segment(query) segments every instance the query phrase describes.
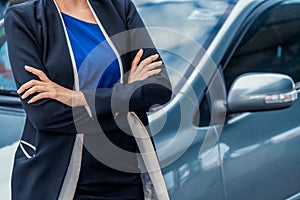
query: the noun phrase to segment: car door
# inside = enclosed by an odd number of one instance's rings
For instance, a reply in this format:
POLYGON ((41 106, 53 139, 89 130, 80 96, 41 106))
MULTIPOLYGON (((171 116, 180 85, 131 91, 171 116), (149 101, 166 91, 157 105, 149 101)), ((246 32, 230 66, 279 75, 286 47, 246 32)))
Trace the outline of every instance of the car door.
MULTIPOLYGON (((225 186, 228 199, 278 199, 295 198, 299 197, 300 190, 300 101, 299 98, 292 106, 286 109, 279 110, 235 113, 228 114, 220 140, 219 144, 226 147, 222 152, 225 186)), ((299 11, 300 7, 300 1, 296 0, 285 1, 265 10, 255 17, 241 28, 248 31, 244 34, 240 34, 235 41, 238 45, 237 50, 226 52, 229 57, 224 58, 224 80, 228 91, 233 81, 240 75, 249 72, 273 72, 286 74, 292 77, 298 88, 298 96, 299 94, 300 68, 300 15, 299 11)))
POLYGON ((25 116, 24 112, 22 108, 19 100, 16 94, 16 89, 11 70, 8 58, 7 51, 7 46, 5 38, 3 23, 3 18, 0 22, 0 170, 0 193, 2 199, 10 199, 10 178, 12 167, 14 153, 20 139, 24 124, 25 116))
POLYGON ((177 1, 169 1, 165 0, 157 2, 136 0, 135 2, 140 13, 148 29, 157 48, 158 48, 166 66, 173 86, 173 97, 171 101, 161 109, 155 112, 149 114, 149 127, 152 133, 158 156, 170 198, 173 200, 221 199, 225 199, 223 179, 221 171, 220 156, 214 129, 218 129, 218 125, 210 127, 208 126, 199 126, 193 122, 194 115, 197 111, 199 100, 203 94, 207 85, 201 77, 200 71, 208 74, 205 76, 207 83, 211 79, 213 72, 216 68, 212 68, 212 60, 207 61, 206 65, 198 63, 205 53, 205 48, 208 47, 235 6, 237 2, 220 0, 214 1, 207 0, 177 1), (208 145, 202 145, 208 141, 213 138, 211 143, 207 142, 208 145))

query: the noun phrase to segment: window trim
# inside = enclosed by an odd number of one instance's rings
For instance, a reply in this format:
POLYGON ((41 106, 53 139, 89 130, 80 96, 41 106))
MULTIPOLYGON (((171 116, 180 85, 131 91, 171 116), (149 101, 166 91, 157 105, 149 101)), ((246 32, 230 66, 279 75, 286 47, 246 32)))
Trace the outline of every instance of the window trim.
POLYGON ((250 14, 243 23, 235 35, 223 57, 220 62, 220 66, 222 67, 222 72, 224 71, 232 57, 233 56, 242 40, 250 28, 255 22, 264 12, 272 7, 273 7, 286 1, 284 0, 277 0, 273 1, 268 1, 265 3, 261 5, 250 14))

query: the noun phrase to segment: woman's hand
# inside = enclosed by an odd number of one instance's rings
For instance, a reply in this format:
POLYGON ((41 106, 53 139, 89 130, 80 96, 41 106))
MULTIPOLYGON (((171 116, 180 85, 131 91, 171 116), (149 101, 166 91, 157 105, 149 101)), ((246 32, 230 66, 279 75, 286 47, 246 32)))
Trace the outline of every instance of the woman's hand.
MULTIPOLYGON (((37 94, 28 101, 29 105, 30 104, 42 99, 46 99, 49 98, 60 102, 66 105, 71 107, 82 106, 86 106, 87 104, 86 100, 82 92, 78 91, 74 91, 57 84, 49 79, 44 72, 35 68, 29 66, 25 66, 25 69, 29 72, 39 77, 40 80, 33 80, 29 81, 21 86, 17 92, 18 94, 22 94, 21 98, 25 99, 32 95, 37 94)), ((143 54, 143 49, 139 50, 132 63, 131 70, 128 79, 128 84, 136 81, 144 80, 152 76, 161 72, 161 69, 154 69, 162 65, 162 61, 155 61, 160 57, 156 54, 148 57, 140 62, 141 58, 143 54)))
POLYGON ((23 93, 21 97, 23 99, 27 99, 30 95, 37 94, 31 98, 28 102, 30 104, 42 99, 46 99, 48 98, 59 101, 60 102, 70 107, 83 106, 87 105, 87 103, 84 96, 82 92, 78 91, 74 91, 61 86, 53 82, 47 77, 43 71, 34 68, 29 66, 25 66, 25 69, 29 72, 39 77, 40 80, 32 80, 22 85, 17 92, 19 94, 23 93))
POLYGON ((143 54, 143 50, 141 49, 140 49, 134 59, 132 63, 131 69, 128 78, 128 83, 133 83, 131 82, 137 81, 144 80, 152 76, 161 72, 161 69, 154 69, 162 65, 162 61, 155 61, 159 58, 158 54, 153 55, 148 57, 142 61, 140 63, 140 60, 143 54))

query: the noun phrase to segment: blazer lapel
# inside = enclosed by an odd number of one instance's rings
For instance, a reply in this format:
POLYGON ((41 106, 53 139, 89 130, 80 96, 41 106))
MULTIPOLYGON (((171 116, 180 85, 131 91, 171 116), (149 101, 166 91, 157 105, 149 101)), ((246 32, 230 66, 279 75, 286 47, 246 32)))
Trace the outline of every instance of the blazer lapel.
POLYGON ((44 17, 41 17, 42 23, 42 27, 41 27, 43 38, 42 37, 43 51, 43 61, 45 66, 47 70, 47 73, 50 79, 55 80, 61 85, 70 89, 74 89, 74 84, 76 85, 74 81, 74 64, 72 60, 72 55, 69 49, 67 39, 65 34, 63 22, 62 22, 59 11, 57 9, 53 0, 42 0, 41 3, 43 2, 46 7, 44 7, 44 17))
POLYGON ((123 71, 126 72, 130 69, 127 67, 131 64, 128 62, 128 58, 124 57, 130 50, 130 36, 126 25, 125 22, 126 21, 125 16, 118 12, 114 5, 113 6, 112 1, 102 0, 89 0, 90 4, 95 12, 100 22, 101 23, 110 39, 117 50, 122 59, 123 71))

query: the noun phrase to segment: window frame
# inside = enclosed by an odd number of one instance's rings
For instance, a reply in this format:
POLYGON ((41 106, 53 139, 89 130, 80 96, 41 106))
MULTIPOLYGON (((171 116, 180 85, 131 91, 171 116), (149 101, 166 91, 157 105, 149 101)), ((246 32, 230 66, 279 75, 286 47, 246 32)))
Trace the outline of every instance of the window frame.
MULTIPOLYGON (((236 54, 240 47, 240 45, 245 37, 247 37, 247 35, 253 26, 255 26, 256 23, 260 23, 261 22, 257 21, 260 17, 263 17, 265 13, 271 11, 272 13, 272 9, 276 9, 277 6, 283 6, 288 2, 288 3, 300 5, 300 1, 289 0, 289 1, 283 1, 272 6, 266 9, 258 15, 246 29, 240 37, 238 43, 235 44, 234 51, 233 49, 230 53, 230 57, 226 57, 225 55, 223 62, 225 64, 222 64, 222 70, 224 77, 224 81, 226 85, 226 79, 225 81, 226 75, 225 77, 224 71, 226 70, 235 54, 236 54)), ((281 73, 286 74, 292 77, 294 80, 294 78, 286 69, 286 73, 285 73, 283 69, 283 72, 279 72, 278 68, 277 68, 273 71, 271 70, 267 71, 267 70, 264 72, 277 73, 281 73)), ((299 83, 300 81, 299 77, 295 82, 299 83)), ((300 39, 299 38, 299 42, 293 43, 292 45, 300 43, 300 39)), ((288 44, 286 45, 282 45, 282 47, 288 46, 292 44, 288 44)), ((250 37, 257 36, 257 35, 254 34, 250 37)), ((232 79, 235 80, 238 76, 237 74, 237 76, 232 79)), ((297 22, 298 22, 300 18, 297 17, 297 22)), ((264 26, 263 26, 258 29, 265 28, 264 26)), ((247 71, 243 73, 251 72, 253 71, 247 71)), ((286 23, 290 23, 293 21, 289 21, 286 23)), ((266 51, 269 50, 271 49, 266 49, 266 51)), ((254 70, 255 72, 255 68, 253 68, 254 70)), ((265 71, 261 71, 259 72, 263 72, 265 71)), ((282 39, 285 40, 285 38, 282 39)), ((230 89, 230 84, 229 87, 230 89)))
MULTIPOLYGON (((232 57, 233 56, 242 40, 247 33, 251 26, 255 23, 256 19, 260 17, 264 12, 271 8, 284 2, 286 1, 284 0, 270 0, 258 5, 246 18, 235 33, 226 50, 222 56, 219 60, 215 60, 216 64, 217 64, 219 73, 224 77, 223 71, 224 71, 232 57)), ((201 121, 197 122, 194 120, 198 118, 197 117, 201 116, 201 107, 200 107, 202 102, 207 100, 207 96, 209 96, 207 93, 207 88, 210 86, 207 86, 206 90, 203 96, 199 100, 199 108, 198 112, 194 114, 193 121, 194 126, 199 127, 206 127, 210 125, 208 124, 201 124, 201 121)), ((234 114, 230 113, 227 109, 227 112, 226 121, 238 115, 243 114, 241 113, 236 113, 234 114)), ((202 115, 207 115, 211 116, 211 108, 205 108, 209 112, 207 113, 202 113, 202 115)), ((208 101, 208 105, 212 105, 210 101, 210 104, 208 101)), ((226 91, 226 94, 228 94, 228 91, 226 91)), ((225 81, 223 80, 223 81, 225 85, 225 81)))

